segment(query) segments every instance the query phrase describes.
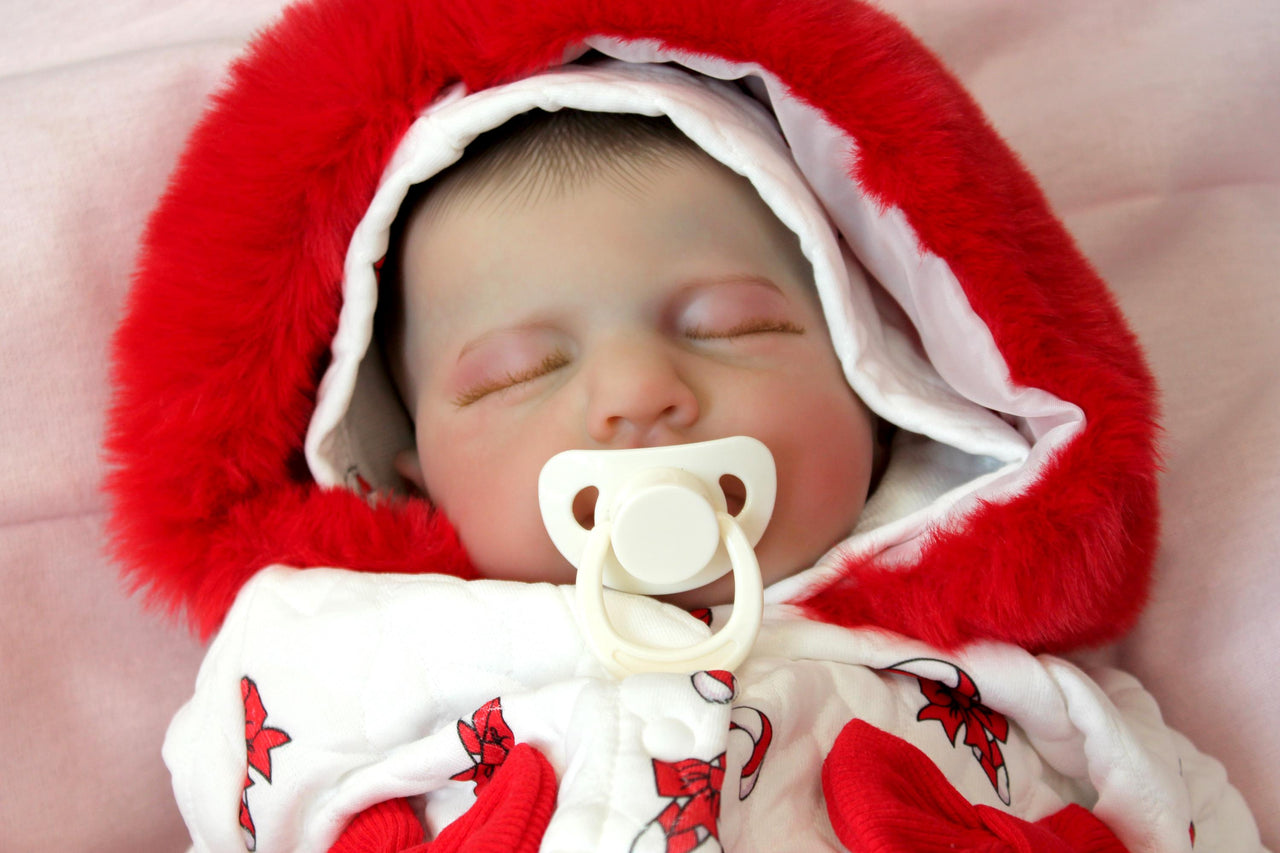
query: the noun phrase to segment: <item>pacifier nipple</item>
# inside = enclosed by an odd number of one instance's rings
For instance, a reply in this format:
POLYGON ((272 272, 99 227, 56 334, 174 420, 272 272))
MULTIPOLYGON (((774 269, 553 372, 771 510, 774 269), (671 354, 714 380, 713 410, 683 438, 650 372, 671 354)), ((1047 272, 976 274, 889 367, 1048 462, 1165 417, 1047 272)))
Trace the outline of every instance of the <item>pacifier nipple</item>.
POLYGON ((708 565, 718 549, 720 541, 719 526, 711 498, 696 477, 680 469, 660 468, 641 472, 627 485, 614 502, 611 538, 614 554, 622 568, 633 578, 660 586, 678 586, 695 577, 708 565))
POLYGON ((776 473, 770 451, 756 439, 740 436, 701 443, 625 450, 570 450, 548 460, 539 478, 539 500, 546 529, 559 550, 578 570, 577 595, 591 647, 610 671, 619 676, 642 671, 692 672, 703 669, 732 669, 745 658, 758 632, 763 610, 762 582, 753 547, 760 539, 772 513, 776 490, 776 473), (603 588, 646 594, 674 593, 703 586, 733 571, 735 595, 733 611, 727 625, 710 638, 685 649, 656 648, 617 635, 604 608, 603 588), (574 512, 574 503, 587 488, 597 490, 593 524, 588 531, 574 512), (744 486, 741 509, 733 516, 719 484, 728 475, 744 486))

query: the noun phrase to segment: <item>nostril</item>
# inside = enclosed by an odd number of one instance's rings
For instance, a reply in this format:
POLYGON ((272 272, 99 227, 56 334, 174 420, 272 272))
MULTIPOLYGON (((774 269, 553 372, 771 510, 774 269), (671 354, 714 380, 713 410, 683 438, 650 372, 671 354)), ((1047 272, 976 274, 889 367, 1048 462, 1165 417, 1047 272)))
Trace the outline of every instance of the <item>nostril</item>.
POLYGON ((745 485, 736 475, 726 474, 719 478, 719 485, 724 494, 729 514, 735 517, 740 513, 745 503, 746 493, 745 485))
POLYGON ((598 487, 590 486, 581 490, 576 494, 572 503, 572 510, 576 521, 583 529, 589 531, 593 529, 595 524, 595 509, 599 494, 598 487))

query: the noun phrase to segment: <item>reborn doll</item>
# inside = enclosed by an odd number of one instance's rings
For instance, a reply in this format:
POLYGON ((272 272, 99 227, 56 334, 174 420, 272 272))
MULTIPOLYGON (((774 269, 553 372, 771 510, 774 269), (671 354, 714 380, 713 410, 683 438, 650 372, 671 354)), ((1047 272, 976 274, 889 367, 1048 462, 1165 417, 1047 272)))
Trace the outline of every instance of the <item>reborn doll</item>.
MULTIPOLYGON (((111 442, 119 551, 159 595, 186 606, 204 634, 218 628, 192 700, 175 719, 165 749, 196 850, 556 850, 999 849, 1090 850, 1261 849, 1246 808, 1215 764, 1162 724, 1153 703, 1129 676, 1048 657, 1115 637, 1139 609, 1155 535, 1150 381, 1123 321, 1030 182, 947 75, 895 24, 863 6, 819 3, 766 6, 528 3, 520 11, 419 3, 301 5, 261 39, 199 130, 148 232, 137 289, 117 342, 118 394, 111 442), (611 675, 582 636, 572 568, 544 532, 535 507, 538 468, 562 449, 673 446, 738 435, 760 438, 777 464, 777 503, 756 552, 766 584, 764 622, 746 660, 724 669, 611 675), (582 118, 541 118, 446 174, 474 139, 533 111, 667 117, 621 122, 630 131, 584 130, 582 118), (901 430, 872 497, 873 413, 901 430), (378 309, 389 366, 373 341, 380 266, 389 303, 378 309), (421 494, 387 495, 403 475, 421 494)), ((691 646, 732 618, 726 580, 661 601, 623 592, 608 597, 619 630, 665 647, 691 646)))

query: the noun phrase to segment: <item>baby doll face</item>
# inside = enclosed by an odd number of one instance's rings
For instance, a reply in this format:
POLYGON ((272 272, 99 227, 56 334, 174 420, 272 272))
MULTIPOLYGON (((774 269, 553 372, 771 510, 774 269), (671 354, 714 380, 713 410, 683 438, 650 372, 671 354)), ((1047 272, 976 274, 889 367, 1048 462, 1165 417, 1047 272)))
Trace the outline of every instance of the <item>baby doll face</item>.
MULTIPOLYGON (((537 476, 548 458, 570 448, 603 449, 679 444, 745 434, 762 440, 776 458, 778 486, 774 515, 756 551, 766 585, 808 566, 850 532, 864 504, 872 465, 872 418, 845 382, 795 238, 774 216, 747 181, 701 154, 634 165, 624 177, 607 170, 521 199, 482 191, 427 201, 407 224, 401 258, 405 320, 401 389, 415 422, 417 453, 402 454, 396 465, 450 518, 481 577, 572 584, 576 572, 554 547, 542 523, 537 500, 537 476)), ((715 583, 671 598, 686 607, 731 601, 732 578, 728 575, 715 583)))

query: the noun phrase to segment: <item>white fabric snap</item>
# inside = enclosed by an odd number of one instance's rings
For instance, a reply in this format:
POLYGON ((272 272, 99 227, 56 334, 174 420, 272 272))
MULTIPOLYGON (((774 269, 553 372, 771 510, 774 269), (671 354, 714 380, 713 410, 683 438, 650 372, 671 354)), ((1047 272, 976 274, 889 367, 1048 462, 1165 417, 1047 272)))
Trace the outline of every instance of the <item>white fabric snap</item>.
POLYGON ((694 732, 686 723, 674 718, 663 718, 648 723, 642 733, 642 743, 647 753, 653 758, 661 761, 672 762, 688 758, 694 751, 696 740, 694 732))

